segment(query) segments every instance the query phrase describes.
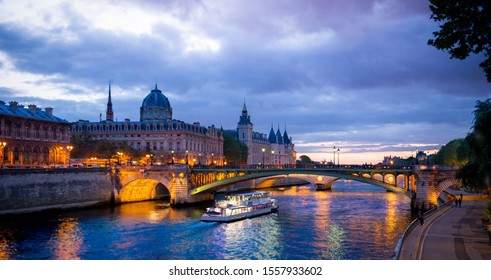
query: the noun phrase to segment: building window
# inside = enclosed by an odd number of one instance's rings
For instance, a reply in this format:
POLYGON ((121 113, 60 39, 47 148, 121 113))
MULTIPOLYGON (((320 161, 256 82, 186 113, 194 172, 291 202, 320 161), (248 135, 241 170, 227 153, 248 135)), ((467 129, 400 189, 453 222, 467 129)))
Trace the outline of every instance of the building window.
POLYGON ((177 143, 177 149, 179 152, 180 148, 180 144, 182 143, 178 142, 177 143))
POLYGON ((141 148, 141 143, 139 142, 137 142, 137 149, 140 150, 141 148))
POLYGON ((153 150, 156 151, 157 149, 157 142, 153 142, 153 150))
POLYGON ((168 150, 173 150, 173 142, 169 142, 168 146, 168 150))

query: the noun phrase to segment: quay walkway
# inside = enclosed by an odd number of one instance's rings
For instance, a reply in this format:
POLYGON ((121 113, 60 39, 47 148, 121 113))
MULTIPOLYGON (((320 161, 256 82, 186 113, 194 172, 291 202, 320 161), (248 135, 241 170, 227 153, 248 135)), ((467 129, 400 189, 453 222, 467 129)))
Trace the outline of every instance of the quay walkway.
POLYGON ((443 207, 425 219, 423 226, 418 222, 413 228, 411 232, 402 243, 395 258, 401 260, 491 260, 491 245, 489 237, 481 222, 481 212, 484 208, 488 200, 487 196, 479 196, 468 193, 464 193, 463 201, 460 207, 453 204, 443 207))

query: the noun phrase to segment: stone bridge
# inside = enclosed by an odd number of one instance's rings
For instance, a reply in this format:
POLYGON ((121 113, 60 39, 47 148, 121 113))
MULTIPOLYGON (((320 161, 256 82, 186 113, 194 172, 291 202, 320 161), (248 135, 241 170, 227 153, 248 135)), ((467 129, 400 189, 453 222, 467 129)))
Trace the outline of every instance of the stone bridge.
POLYGON ((413 208, 422 205, 426 207, 436 205, 439 196, 445 189, 457 184, 454 168, 434 165, 430 166, 421 165, 396 167, 386 166, 378 168, 361 166, 346 166, 342 168, 310 167, 286 167, 282 166, 267 168, 250 167, 234 168, 210 168, 206 166, 191 169, 186 165, 173 165, 169 166, 152 166, 147 168, 127 167, 116 170, 119 180, 116 193, 116 201, 121 203, 153 199, 168 194, 172 205, 181 205, 199 202, 213 199, 215 193, 220 190, 245 181, 255 180, 255 188, 269 187, 275 180, 287 178, 300 178, 315 185, 318 190, 329 189, 333 183, 340 179, 348 179, 378 186, 393 192, 400 193, 411 197, 413 208))
POLYGON ((300 184, 309 182, 315 185, 318 190, 329 189, 336 180, 348 179, 378 186, 410 197, 413 209, 421 205, 429 206, 436 205, 440 194, 446 189, 457 184, 454 168, 439 166, 425 166, 368 168, 363 166, 349 166, 341 168, 282 166, 272 167, 263 169, 252 166, 247 166, 240 168, 189 168, 189 165, 176 165, 166 166, 104 168, 91 169, 85 168, 36 169, 0 169, 0 214, 31 212, 48 209, 82 207, 105 203, 123 203, 156 199, 169 196, 172 205, 185 205, 213 199, 216 192, 225 188, 232 191, 238 185, 247 183, 247 188, 262 188, 274 186, 275 181, 282 181, 286 184, 300 184))

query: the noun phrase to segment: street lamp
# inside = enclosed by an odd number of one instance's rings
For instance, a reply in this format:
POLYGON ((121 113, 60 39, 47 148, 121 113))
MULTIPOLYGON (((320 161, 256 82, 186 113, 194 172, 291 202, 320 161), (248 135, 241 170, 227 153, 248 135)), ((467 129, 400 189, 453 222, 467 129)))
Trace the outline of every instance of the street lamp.
POLYGON ((272 157, 272 161, 273 165, 275 162, 275 158, 274 157, 275 151, 273 150, 271 151, 272 157))
POLYGON ((5 142, 0 142, 0 147, 2 151, 2 153, 0 157, 0 167, 2 167, 3 169, 4 159, 4 148, 6 147, 7 143, 5 142))
POLYGON ((201 158, 202 154, 200 153, 199 152, 198 163, 201 167, 201 158))
POLYGON ((340 150, 338 147, 337 151, 338 155, 338 169, 340 165, 339 160, 340 150))
POLYGON ((174 164, 174 150, 171 150, 171 155, 172 157, 171 164, 174 164))
POLYGON ((70 146, 66 146, 66 148, 68 152, 68 166, 70 166, 70 160, 71 156, 70 156, 72 149, 73 151, 73 146, 69 145, 70 146))
POLYGON ((214 153, 212 153, 211 164, 214 164, 214 153))
POLYGON ((333 146, 333 165, 335 165, 336 159, 335 155, 336 153, 336 148, 337 147, 333 146))
POLYGON ((265 159, 265 148, 262 148, 262 165, 264 169, 265 159))
POLYGON ((188 157, 189 152, 190 151, 186 150, 186 165, 188 165, 189 164, 188 157))

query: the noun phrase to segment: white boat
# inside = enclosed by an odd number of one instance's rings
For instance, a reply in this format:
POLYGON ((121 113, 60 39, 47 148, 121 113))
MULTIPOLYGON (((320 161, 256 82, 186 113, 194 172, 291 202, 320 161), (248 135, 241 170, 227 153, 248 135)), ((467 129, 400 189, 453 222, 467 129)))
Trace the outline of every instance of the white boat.
POLYGON ((270 197, 270 192, 262 191, 256 192, 228 195, 227 195, 224 200, 216 200, 214 206, 207 208, 207 211, 201 216, 201 221, 206 222, 230 222, 266 214, 277 211, 278 206, 277 205, 276 200, 270 197))

